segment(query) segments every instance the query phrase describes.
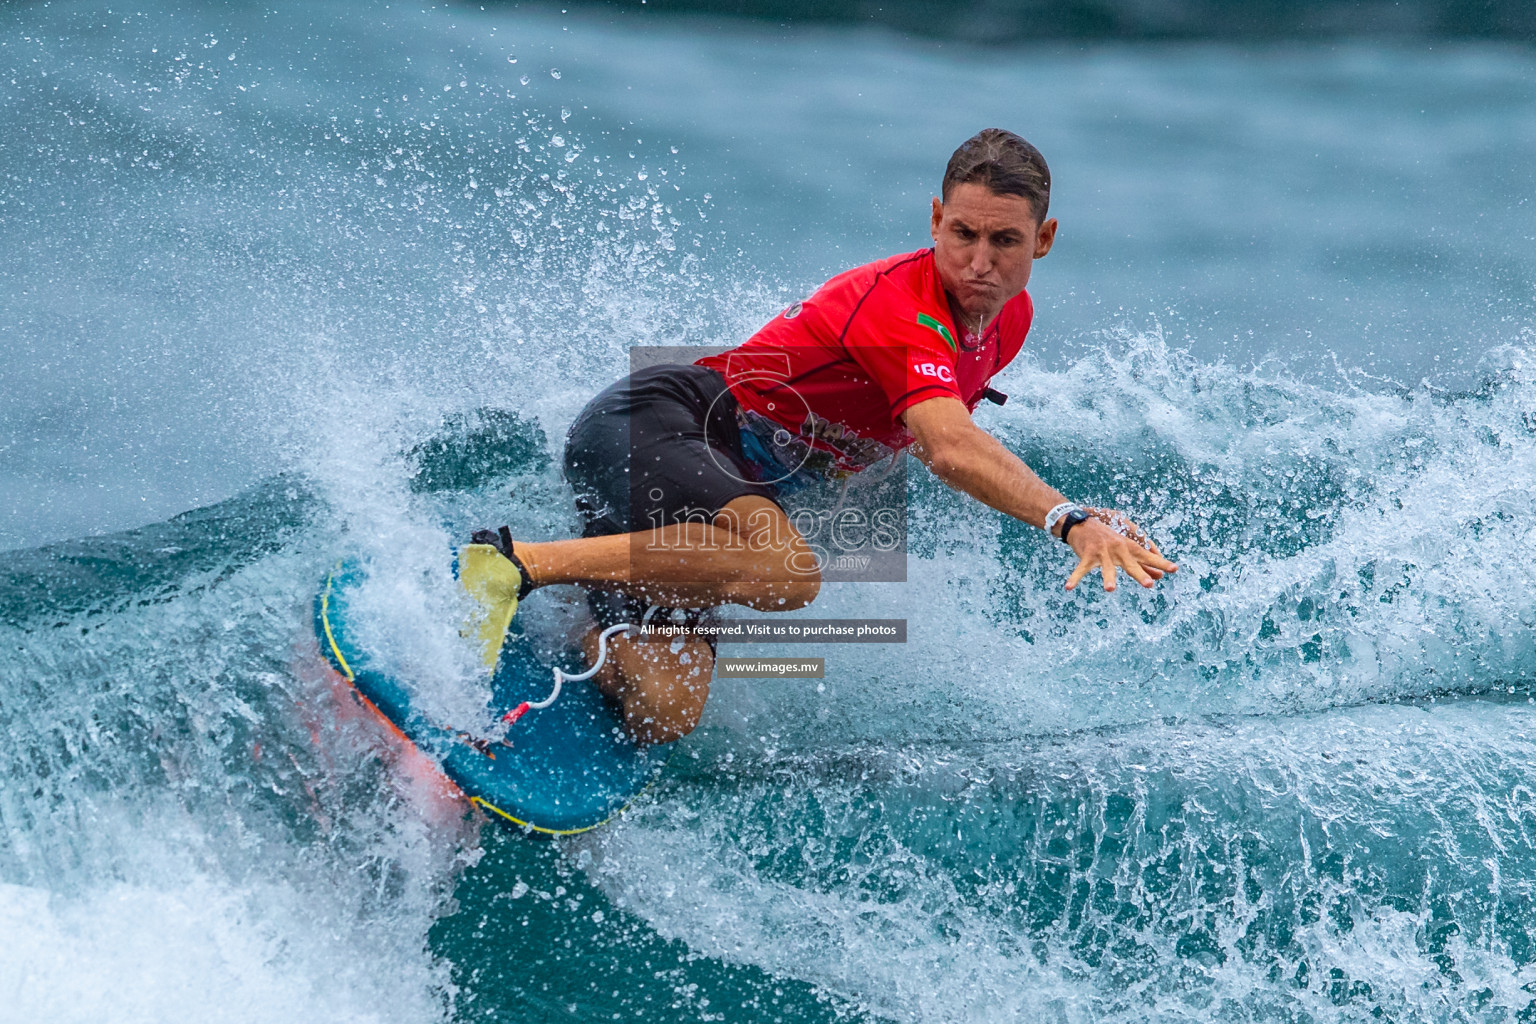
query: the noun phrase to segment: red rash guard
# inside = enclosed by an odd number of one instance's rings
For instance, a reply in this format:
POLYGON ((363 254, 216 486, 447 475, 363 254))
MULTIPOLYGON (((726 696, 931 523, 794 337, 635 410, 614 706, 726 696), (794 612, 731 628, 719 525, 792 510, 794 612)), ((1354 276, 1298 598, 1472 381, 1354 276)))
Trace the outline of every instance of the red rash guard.
POLYGON ((954 397, 974 411, 991 379, 1016 357, 1032 324, 1033 306, 1026 291, 1012 298, 977 337, 964 335, 957 327, 930 248, 860 266, 832 278, 809 298, 788 308, 738 348, 697 362, 722 374, 741 407, 743 425, 761 435, 764 418, 777 429, 779 447, 793 444, 783 433, 794 435, 803 454, 791 459, 820 474, 858 471, 913 442, 899 416, 911 406, 936 397, 954 397))

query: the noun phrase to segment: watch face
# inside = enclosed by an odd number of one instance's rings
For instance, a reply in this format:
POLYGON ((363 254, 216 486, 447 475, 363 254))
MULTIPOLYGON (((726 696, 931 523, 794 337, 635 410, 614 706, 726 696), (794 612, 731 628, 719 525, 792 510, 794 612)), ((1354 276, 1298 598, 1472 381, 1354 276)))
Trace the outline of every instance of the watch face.
POLYGON ((1090 518, 1089 514, 1080 509, 1076 509, 1063 516, 1061 528, 1057 536, 1064 543, 1068 543, 1068 532, 1074 527, 1090 518))

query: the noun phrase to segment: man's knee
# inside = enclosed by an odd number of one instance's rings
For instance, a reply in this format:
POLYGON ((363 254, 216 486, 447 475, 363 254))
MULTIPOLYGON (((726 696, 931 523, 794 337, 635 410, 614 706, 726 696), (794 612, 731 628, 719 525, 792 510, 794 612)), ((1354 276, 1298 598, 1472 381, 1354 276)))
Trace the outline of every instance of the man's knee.
POLYGON ((697 726, 707 700, 714 659, 707 645, 697 641, 675 651, 667 644, 651 641, 622 641, 618 652, 620 665, 626 679, 626 694, 622 700, 626 722, 632 734, 643 743, 666 743, 682 738, 697 726))
POLYGON ((733 601, 763 610, 780 611, 798 610, 810 604, 820 592, 821 575, 817 556, 776 502, 756 495, 746 495, 731 501, 716 515, 715 526, 732 531, 747 555, 741 567, 746 571, 734 589, 733 601))
POLYGON ((763 611, 790 611, 802 609, 812 603, 819 592, 821 580, 819 571, 790 573, 775 573, 771 578, 742 581, 732 587, 729 600, 763 611))
POLYGON ((799 574, 791 581, 783 586, 783 610, 798 610, 811 604, 819 594, 821 583, 821 573, 817 570, 812 572, 799 574))

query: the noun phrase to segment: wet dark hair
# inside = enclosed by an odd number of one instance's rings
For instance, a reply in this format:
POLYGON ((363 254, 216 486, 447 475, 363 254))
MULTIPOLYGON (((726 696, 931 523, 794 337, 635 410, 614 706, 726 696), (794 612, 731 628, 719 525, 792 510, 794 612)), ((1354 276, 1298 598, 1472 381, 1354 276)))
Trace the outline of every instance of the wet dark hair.
POLYGON ((946 168, 941 187, 941 199, 947 201, 956 186, 969 183, 982 184, 995 194, 1020 196, 1030 201, 1039 221, 1045 221, 1049 209, 1050 173, 1043 155, 1032 144, 1016 134, 999 128, 988 128, 977 133, 955 150, 946 168))

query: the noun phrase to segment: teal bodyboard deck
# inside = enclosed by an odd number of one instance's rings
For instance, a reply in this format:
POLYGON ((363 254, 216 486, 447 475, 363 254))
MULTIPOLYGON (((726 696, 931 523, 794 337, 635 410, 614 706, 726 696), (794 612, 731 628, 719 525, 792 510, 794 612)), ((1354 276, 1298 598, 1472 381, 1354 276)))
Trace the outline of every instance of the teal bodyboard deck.
MULTIPOLYGON (((346 560, 325 577, 314 603, 314 629, 324 656, 380 714, 389 720, 474 802, 509 823, 540 833, 558 835, 582 832, 602 824, 619 813, 654 780, 664 766, 670 748, 637 746, 625 730, 618 709, 590 682, 568 683, 551 708, 530 710, 510 726, 502 743, 487 742, 432 720, 413 704, 413 687, 356 643, 350 599, 367 575, 362 563, 346 560)), ((583 670, 579 652, 567 650, 557 658, 543 659, 514 618, 491 682, 496 717, 526 701, 541 701, 550 693, 554 663, 570 673, 583 670)))

